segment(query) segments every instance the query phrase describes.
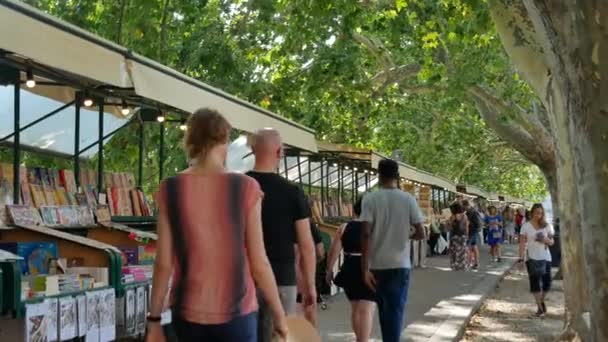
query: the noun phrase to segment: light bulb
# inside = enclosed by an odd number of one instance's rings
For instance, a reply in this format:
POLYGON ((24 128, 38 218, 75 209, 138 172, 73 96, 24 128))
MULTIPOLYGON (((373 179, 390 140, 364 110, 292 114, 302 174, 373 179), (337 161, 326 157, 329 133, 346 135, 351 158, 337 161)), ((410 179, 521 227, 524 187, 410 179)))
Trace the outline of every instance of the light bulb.
POLYGON ((187 125, 185 123, 181 123, 183 124, 180 124, 179 128, 181 129, 179 130, 186 131, 187 129, 187 125))
POLYGON ((27 78, 26 83, 25 83, 28 88, 32 88, 36 86, 36 82, 33 76, 31 69, 28 69, 26 72, 26 76, 27 78))
POLYGON ((91 107, 93 104, 93 100, 90 98, 85 98, 83 102, 84 106, 89 107, 91 107))
POLYGON ((126 101, 123 100, 122 102, 122 106, 121 111, 122 115, 126 116, 130 114, 130 109, 127 104, 126 101))
POLYGON ((165 121, 165 116, 161 114, 162 115, 157 116, 157 121, 161 123, 165 121))

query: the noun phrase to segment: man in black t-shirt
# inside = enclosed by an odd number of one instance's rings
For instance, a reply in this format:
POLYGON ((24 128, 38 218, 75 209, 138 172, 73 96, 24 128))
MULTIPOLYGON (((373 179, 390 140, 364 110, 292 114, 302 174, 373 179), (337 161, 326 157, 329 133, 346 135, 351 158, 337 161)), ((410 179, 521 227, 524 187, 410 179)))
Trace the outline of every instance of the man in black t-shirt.
MULTIPOLYGON (((264 194, 262 202, 262 220, 264 240, 266 251, 275 276, 285 311, 289 315, 295 314, 297 290, 296 281, 296 265, 294 245, 297 243, 300 256, 302 257, 302 275, 304 282, 303 296, 306 306, 316 306, 315 269, 316 265, 314 244, 311 233, 309 220, 310 214, 310 209, 302 190, 276 173, 283 154, 282 142, 279 133, 272 129, 265 129, 257 132, 252 143, 252 149, 255 155, 255 168, 246 174, 257 180, 264 194)), ((272 319, 264 301, 260 298, 259 325, 259 341, 270 341, 272 334, 272 319)))

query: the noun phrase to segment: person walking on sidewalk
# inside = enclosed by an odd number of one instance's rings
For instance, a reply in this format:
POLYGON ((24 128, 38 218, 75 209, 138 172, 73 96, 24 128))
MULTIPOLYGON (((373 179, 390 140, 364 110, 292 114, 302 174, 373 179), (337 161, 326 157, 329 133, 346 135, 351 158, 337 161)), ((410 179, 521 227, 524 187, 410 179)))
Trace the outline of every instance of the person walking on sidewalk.
POLYGON ((373 291, 365 284, 361 270, 361 258, 362 254, 361 239, 362 222, 358 219, 361 213, 361 197, 355 204, 353 208, 355 216, 351 221, 339 228, 333 240, 327 260, 327 268, 326 280, 329 286, 333 282, 338 286, 343 288, 347 297, 351 304, 351 321, 357 342, 367 342, 370 338, 372 332, 375 295, 373 291), (336 277, 333 276, 333 269, 342 249, 344 252, 344 261, 336 277))
POLYGON ((479 265, 480 255, 479 251, 480 237, 480 232, 482 225, 481 217, 475 208, 473 208, 468 200, 463 200, 463 207, 465 210, 467 219, 469 224, 467 245, 469 250, 469 264, 472 269, 478 269, 479 265))
MULTIPOLYGON (((278 132, 273 129, 262 129, 255 134, 252 144, 252 149, 255 156, 255 164, 254 169, 246 174, 259 182, 264 195, 262 202, 262 220, 264 240, 268 257, 274 273, 281 297, 282 303, 287 315, 295 315, 297 308, 296 262, 294 244, 297 244, 301 259, 303 284, 302 295, 304 303, 308 310, 316 310, 316 297, 315 276, 316 260, 315 249, 309 222, 310 210, 303 191, 298 187, 276 173, 279 163, 283 156, 283 148, 281 138, 278 132)), ((272 322, 268 314, 267 304, 260 300, 260 316, 259 341, 268 342, 272 339, 272 322)))
POLYGON ((171 278, 172 325, 179 341, 236 341, 255 342, 257 338, 258 308, 255 285, 259 288, 274 318, 274 329, 285 339, 287 332, 286 319, 272 271, 264 247, 262 234, 261 205, 262 193, 256 181, 244 175, 227 173, 224 168, 226 158, 230 126, 226 119, 217 112, 209 109, 199 109, 191 115, 185 137, 185 149, 192 166, 175 176, 163 180, 160 187, 157 253, 154 266, 154 274, 146 342, 166 341, 160 321, 171 278))
POLYGON ((421 212, 414 197, 398 188, 399 166, 394 160, 384 159, 378 163, 379 189, 365 196, 362 203, 362 211, 360 219, 362 223, 362 273, 367 286, 375 292, 383 340, 385 342, 395 342, 399 341, 405 318, 405 305, 407 301, 411 266, 411 239, 420 240, 424 239, 423 218, 421 212), (415 228, 412 236, 411 227, 415 228))
POLYGON ((514 244, 516 239, 516 227, 515 216, 513 212, 513 209, 508 206, 503 210, 504 228, 504 232, 506 243, 510 244, 514 244))
POLYGON ((496 206, 490 206, 488 209, 488 214, 485 219, 486 223, 488 227, 488 244, 490 247, 490 253, 493 261, 500 262, 502 261, 501 256, 501 246, 503 238, 503 227, 502 229, 503 222, 502 217, 498 213, 496 206))
POLYGON ((450 231, 450 243, 449 247, 450 265, 453 270, 465 270, 467 266, 467 248, 468 226, 469 225, 467 217, 463 208, 457 201, 450 206, 451 215, 449 223, 450 231))
POLYGON ((534 204, 531 210, 531 220, 525 223, 522 228, 520 237, 519 260, 521 262, 525 261, 526 263, 531 292, 534 296, 537 306, 537 316, 542 317, 547 313, 547 308, 544 301, 546 293, 551 289, 551 267, 552 257, 549 249, 554 243, 554 228, 545 220, 545 213, 542 204, 534 204))

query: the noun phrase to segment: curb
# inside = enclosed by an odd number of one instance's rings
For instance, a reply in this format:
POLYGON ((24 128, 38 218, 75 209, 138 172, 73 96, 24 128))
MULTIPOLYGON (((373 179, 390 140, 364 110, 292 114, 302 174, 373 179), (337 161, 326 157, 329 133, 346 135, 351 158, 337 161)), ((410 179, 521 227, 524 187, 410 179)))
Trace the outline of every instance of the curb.
MULTIPOLYGON (((503 280, 506 276, 517 264, 517 260, 511 261, 507 265, 502 271, 500 275, 489 285, 480 285, 475 288, 473 292, 479 291, 484 293, 476 303, 471 309, 469 313, 460 327, 457 332, 452 341, 460 341, 464 335, 466 329, 472 318, 479 310, 490 294, 494 292, 494 291, 503 280)), ((434 334, 428 341, 435 341, 434 336, 437 334, 434 334)))

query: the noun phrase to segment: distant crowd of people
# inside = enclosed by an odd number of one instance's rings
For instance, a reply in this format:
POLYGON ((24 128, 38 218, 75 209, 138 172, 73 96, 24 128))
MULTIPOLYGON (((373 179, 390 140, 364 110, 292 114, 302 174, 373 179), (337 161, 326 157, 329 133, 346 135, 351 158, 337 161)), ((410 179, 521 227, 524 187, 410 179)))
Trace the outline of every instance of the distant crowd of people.
POLYGON ((486 208, 476 207, 467 200, 457 200, 449 206, 450 214, 449 219, 442 219, 438 211, 431 227, 431 234, 428 242, 432 253, 439 254, 445 253, 449 255, 450 265, 453 270, 479 269, 479 247, 481 240, 488 245, 492 262, 502 262, 501 245, 506 244, 519 244, 519 262, 525 264, 529 279, 531 293, 533 294, 537 305, 536 315, 542 318, 546 313, 545 294, 550 290, 552 277, 551 273, 552 257, 549 247, 554 244, 555 231, 552 225, 546 220, 545 211, 542 204, 534 204, 530 210, 526 210, 522 207, 515 210, 508 206, 504 207, 499 215, 498 207, 491 205, 486 208), (444 240, 445 250, 437 248, 444 240))
MULTIPOLYGON (((165 342, 164 332, 160 325, 161 314, 169 301, 172 312, 172 324, 179 341, 227 341, 264 342, 285 340, 288 334, 287 318, 301 311, 312 326, 317 324, 317 300, 316 267, 324 252, 318 232, 310 220, 311 213, 304 191, 276 173, 283 151, 281 137, 275 129, 263 129, 256 133, 250 144, 256 159, 254 169, 245 175, 227 172, 225 166, 231 126, 219 112, 201 108, 190 117, 183 144, 191 165, 176 176, 165 179, 160 186, 157 252, 155 263, 151 302, 148 315, 147 342, 165 342)), ((351 323, 358 342, 370 340, 374 312, 377 308, 383 342, 398 342, 404 325, 412 265, 412 240, 426 240, 423 216, 414 196, 399 189, 399 167, 396 161, 385 159, 378 162, 378 188, 364 195, 354 206, 355 217, 338 230, 326 259, 326 282, 343 288, 351 304, 351 323), (332 272, 341 252, 345 257, 338 274, 332 272)), ((551 278, 547 273, 551 256, 546 247, 553 244, 553 229, 545 220, 543 206, 535 205, 525 220, 523 212, 505 208, 501 215, 493 205, 482 211, 464 199, 451 204, 449 218, 433 220, 429 242, 433 251, 442 239, 449 246, 450 264, 456 270, 479 268, 479 246, 482 241, 489 243, 493 262, 501 262, 501 244, 521 241, 520 256, 527 263, 531 290, 535 295, 539 316, 547 312, 543 294, 550 290, 551 278)))

